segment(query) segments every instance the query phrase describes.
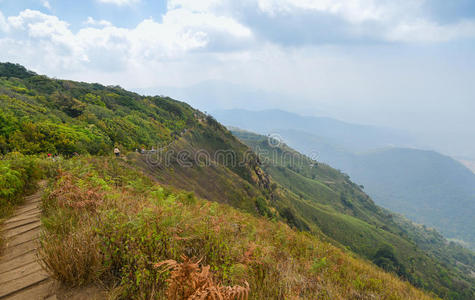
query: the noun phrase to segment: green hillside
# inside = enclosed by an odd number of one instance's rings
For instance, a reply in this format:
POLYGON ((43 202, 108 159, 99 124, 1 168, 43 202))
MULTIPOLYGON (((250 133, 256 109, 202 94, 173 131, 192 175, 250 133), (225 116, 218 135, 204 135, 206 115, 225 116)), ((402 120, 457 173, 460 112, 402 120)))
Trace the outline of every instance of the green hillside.
POLYGON ((355 164, 347 169, 354 179, 364 184, 367 192, 374 196, 384 207, 403 214, 412 220, 435 228, 443 233, 447 237, 464 241, 470 248, 475 249, 475 222, 473 215, 475 208, 475 174, 453 159, 435 152, 410 149, 393 148, 356 155, 355 164))
POLYGON ((91 84, 62 80, 54 80, 33 73, 20 66, 9 64, 0 64, 0 151, 4 153, 18 151, 27 154, 44 153, 48 152, 69 155, 76 153, 104 154, 110 152, 115 145, 128 149, 138 148, 142 146, 157 147, 157 143, 168 143, 181 131, 197 124, 197 111, 186 104, 164 97, 143 97, 118 87, 107 87, 97 84, 91 84))
MULTIPOLYGON (((165 266, 172 260, 185 264, 184 256, 192 257, 192 261, 199 261, 204 270, 207 266, 214 285, 206 286, 202 290, 191 284, 192 277, 184 273, 181 278, 175 278, 179 290, 187 290, 196 297, 216 287, 224 291, 230 286, 242 290, 249 286, 249 299, 372 299, 435 299, 391 274, 384 272, 373 265, 309 234, 293 230, 284 223, 256 217, 233 208, 228 205, 202 200, 187 192, 173 190, 158 184, 128 160, 109 157, 80 157, 58 162, 59 174, 51 183, 48 194, 43 203, 45 210, 43 221, 46 230, 42 238, 41 257, 48 270, 68 288, 101 282, 109 299, 170 299, 166 294, 172 290, 173 278, 165 266)), ((190 299, 185 297, 177 297, 172 299, 190 299)))
POLYGON ((359 153, 340 147, 324 138, 298 130, 278 130, 277 132, 291 145, 303 153, 309 154, 318 153, 318 159, 328 163, 334 167, 342 170, 351 176, 352 180, 364 186, 367 193, 375 200, 377 204, 396 212, 403 214, 414 221, 435 228, 449 238, 461 241, 467 247, 474 248, 475 230, 472 213, 475 209, 475 175, 469 170, 456 160, 433 151, 401 148, 387 148, 359 153))
POLYGON ((475 254, 454 244, 446 245, 446 241, 435 232, 416 228, 412 223, 379 207, 363 192, 361 187, 351 182, 347 175, 324 164, 314 161, 283 144, 273 148, 266 137, 243 131, 234 130, 233 134, 256 151, 263 162, 263 168, 273 180, 283 187, 278 198, 289 205, 301 223, 317 226, 323 233, 386 269, 397 273, 417 285, 430 289, 436 284, 442 293, 444 284, 447 288, 454 285, 465 286, 465 297, 473 295, 474 280, 471 275, 475 267, 475 254), (387 250, 389 244, 394 253, 389 261, 379 256, 387 250))
MULTIPOLYGON (((224 204, 211 209, 220 211, 229 205, 241 211, 229 213, 250 215, 246 222, 262 222, 246 231, 252 239, 256 237, 255 227, 286 223, 314 241, 325 241, 344 249, 344 256, 359 255, 357 261, 368 260, 414 284, 448 299, 473 299, 473 281, 456 268, 418 247, 391 214, 375 205, 365 193, 345 175, 326 165, 316 163, 288 148, 272 148, 267 150, 290 151, 292 155, 277 163, 271 163, 256 149, 256 145, 269 148, 266 138, 249 134, 239 136, 248 143, 251 148, 242 143, 217 121, 181 102, 165 97, 145 97, 114 87, 52 79, 35 74, 18 65, 0 64, 0 148, 6 159, 18 151, 23 155, 44 157, 45 153, 60 154, 67 160, 59 165, 58 193, 62 192, 61 184, 72 176, 68 188, 84 194, 85 200, 63 211, 61 194, 54 194, 46 223, 49 227, 52 247, 58 241, 76 242, 74 232, 85 234, 84 238, 97 237, 87 226, 92 226, 110 238, 114 230, 121 230, 139 244, 138 256, 145 260, 150 259, 151 244, 139 243, 141 232, 162 238, 165 230, 185 230, 178 226, 186 221, 172 214, 167 217, 179 223, 167 223, 152 233, 139 225, 153 220, 156 207, 146 206, 155 196, 148 193, 162 187, 168 190, 166 195, 157 196, 162 203, 157 209, 171 212, 182 204, 173 204, 168 195, 193 202, 194 196, 224 204), (88 205, 89 197, 103 194, 107 202, 98 202, 91 215, 75 206, 88 205), (126 154, 124 163, 116 164, 107 157, 117 145, 126 154), (158 150, 142 154, 134 150, 143 148, 158 150), (288 162, 294 156, 299 158, 300 165, 288 162), (122 199, 131 206, 127 208, 115 199, 122 199), (68 164, 72 156, 74 163, 68 164), (126 194, 128 188, 132 193, 126 194)), ((180 245, 178 253, 171 247, 154 259, 179 258, 179 254, 218 255, 229 240, 221 236, 216 244, 208 244, 210 231, 188 232, 185 240, 197 238, 197 243, 180 245), (207 252, 193 253, 198 245, 209 247, 207 252)), ((113 267, 104 280, 130 283, 135 280, 134 288, 140 288, 140 280, 159 280, 154 272, 132 269, 126 262, 133 257, 113 257, 113 267)), ((353 278, 342 286, 334 287, 336 297, 371 297, 371 285, 361 279, 353 278), (342 291, 349 288, 348 284, 367 293, 350 295, 342 291)), ((283 280, 278 276, 271 280, 266 271, 247 266, 251 272, 257 272, 254 289, 265 279, 267 285, 283 280)), ((231 268, 240 259, 238 254, 208 260, 231 268)), ((306 255, 297 253, 293 259, 302 259, 302 266, 315 265, 316 270, 327 264, 319 260, 313 264, 306 255)), ((229 278, 228 270, 214 265, 221 279, 226 283, 235 284, 238 277, 229 278)), ((291 277, 290 286, 303 286, 315 279, 309 275, 303 279, 291 277)), ((395 291, 393 296, 380 294, 382 299, 420 299, 415 296, 407 296, 395 291)), ((276 247, 278 240, 267 240, 258 248, 265 253, 276 247)), ((218 213, 217 220, 226 220, 230 215, 218 213)), ((329 283, 338 285, 336 279, 327 274, 329 283)), ((17 172, 12 163, 6 163, 5 168, 17 172)), ((101 255, 109 255, 116 250, 107 248, 101 255)), ((374 282, 378 293, 385 284, 374 282)), ((64 248, 51 248, 53 254, 68 247, 64 243, 64 248)), ((66 275, 53 267, 53 271, 59 277, 66 275)), ((198 213, 200 208, 195 207, 186 214, 198 213)), ((226 224, 230 228, 241 225, 232 222, 226 224)), ((260 239, 270 232, 262 232, 256 236, 260 239)), ((279 296, 299 294, 294 290, 279 296)), ((25 189, 19 185, 15 197, 25 189)), ((62 200, 71 201, 77 198, 71 196, 62 200)), ((233 246, 234 251, 246 251, 233 246)), ((269 293, 283 293, 270 289, 269 293)), ((11 205, 16 201, 5 200, 11 205)), ((309 295, 316 295, 311 288, 309 295)), ((302 252, 306 246, 299 246, 302 252)), ((207 223, 199 223, 206 228, 207 223)))
POLYGON ((454 159, 436 152, 415 149, 416 142, 389 129, 357 125, 320 117, 309 117, 282 111, 268 110, 262 111, 230 110, 228 111, 219 111, 213 114, 218 120, 226 125, 233 126, 263 134, 277 133, 292 147, 302 153, 326 163, 350 175, 354 182, 364 185, 365 191, 378 204, 394 212, 403 214, 413 221, 435 228, 445 236, 475 250, 475 219, 472 214, 475 209, 475 174, 454 159))

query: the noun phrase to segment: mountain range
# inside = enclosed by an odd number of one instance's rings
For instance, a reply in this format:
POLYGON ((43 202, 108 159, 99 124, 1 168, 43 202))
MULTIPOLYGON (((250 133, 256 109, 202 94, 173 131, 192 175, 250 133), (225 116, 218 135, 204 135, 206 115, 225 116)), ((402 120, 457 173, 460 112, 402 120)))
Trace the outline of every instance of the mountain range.
POLYGON ((303 117, 296 114, 276 110, 262 111, 229 110, 214 112, 215 117, 225 124, 265 134, 276 135, 292 147, 311 157, 328 164, 346 173, 357 183, 364 186, 366 191, 379 205, 404 215, 418 223, 435 228, 449 238, 456 240, 473 249, 475 245, 475 220, 472 215, 475 210, 475 174, 453 158, 428 150, 422 150, 411 147, 413 140, 403 133, 389 129, 347 123, 323 117, 303 117))
MULTIPOLYGON (((8 177, 0 173, 0 183, 25 180, 21 174, 36 167, 22 168, 15 158, 22 157, 24 161, 44 159, 50 185, 44 200, 43 233, 40 254, 50 273, 67 286, 103 282, 113 292, 124 298, 152 298, 165 293, 168 271, 160 268, 166 263, 196 257, 203 270, 213 271, 213 278, 226 285, 251 289, 251 299, 310 298, 372 298, 421 299, 441 297, 447 299, 472 299, 475 295, 475 253, 449 241, 435 231, 418 225, 378 205, 359 183, 352 181, 348 175, 326 163, 298 152, 277 138, 238 130, 230 131, 213 117, 197 110, 185 103, 163 96, 143 96, 114 86, 54 79, 31 72, 19 65, 0 63, 0 136, 1 168, 8 171, 8 177), (111 157, 115 147, 122 149, 120 157, 111 157), (47 153, 63 157, 54 161, 48 158, 47 153)), ((351 135, 364 135, 365 130, 384 140, 371 145, 384 145, 389 141, 384 130, 362 126, 350 131, 349 124, 336 124, 331 120, 324 120, 322 128, 329 127, 328 137, 349 137, 345 147, 358 146, 360 139, 350 139, 351 135)), ((405 143, 405 136, 391 131, 392 136, 405 143)), ((1 193, 0 206, 11 200, 1 193)))

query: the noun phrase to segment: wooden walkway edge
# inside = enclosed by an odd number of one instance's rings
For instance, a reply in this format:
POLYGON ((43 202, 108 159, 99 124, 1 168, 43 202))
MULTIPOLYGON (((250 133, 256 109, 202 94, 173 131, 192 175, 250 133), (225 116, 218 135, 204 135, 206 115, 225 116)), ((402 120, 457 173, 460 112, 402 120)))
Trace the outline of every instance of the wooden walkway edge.
POLYGON ((23 205, 17 208, 16 213, 0 227, 0 235, 6 240, 5 247, 0 258, 0 299, 17 300, 53 300, 57 298, 54 291, 54 282, 46 272, 42 268, 38 261, 37 254, 37 249, 39 246, 39 238, 41 222, 40 217, 41 213, 40 209, 41 199, 46 182, 41 181, 39 190, 34 194, 26 197, 23 205))

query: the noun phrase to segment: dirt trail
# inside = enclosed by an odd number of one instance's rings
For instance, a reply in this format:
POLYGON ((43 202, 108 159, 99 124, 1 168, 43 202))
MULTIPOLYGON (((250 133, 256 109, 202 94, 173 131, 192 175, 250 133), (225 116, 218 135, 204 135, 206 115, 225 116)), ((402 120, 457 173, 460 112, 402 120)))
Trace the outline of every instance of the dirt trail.
POLYGON ((39 244, 38 240, 41 226, 40 217, 40 208, 41 198, 46 182, 42 181, 39 189, 36 193, 25 198, 25 203, 16 210, 15 214, 0 227, 0 234, 6 241, 5 246, 0 257, 0 299, 19 300, 28 300, 45 299, 52 300, 57 298, 54 292, 54 282, 42 268, 38 262, 37 251, 39 244))

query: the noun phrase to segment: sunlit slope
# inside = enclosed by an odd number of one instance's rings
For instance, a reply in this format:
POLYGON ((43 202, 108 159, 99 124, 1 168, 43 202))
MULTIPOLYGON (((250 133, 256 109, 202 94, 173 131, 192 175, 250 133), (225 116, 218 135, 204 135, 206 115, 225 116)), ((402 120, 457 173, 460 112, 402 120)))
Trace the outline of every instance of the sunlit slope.
MULTIPOLYGON (((388 213, 374 205, 367 195, 345 175, 325 165, 310 166, 313 162, 308 162, 306 167, 287 166, 287 163, 270 165, 215 120, 184 103, 165 97, 146 97, 126 91, 119 87, 107 87, 102 85, 52 79, 32 73, 18 65, 0 64, 0 148, 3 153, 17 151, 24 154, 47 153, 60 154, 67 158, 78 154, 82 156, 112 154, 113 147, 119 147, 126 156, 128 163, 143 170, 148 177, 172 190, 193 191, 201 198, 227 204, 258 217, 279 222, 284 221, 296 230, 301 230, 341 247, 346 247, 392 272, 397 273, 417 285, 447 297, 453 294, 460 298, 470 299, 466 280, 448 268, 444 269, 438 261, 429 259, 422 251, 405 239, 401 228, 394 223, 388 213), (154 149, 171 155, 171 161, 160 164, 151 156, 134 152, 143 147, 148 150, 154 149), (204 162, 195 155, 199 153, 206 153, 207 157, 204 162)), ((127 178, 119 176, 113 178, 113 183, 120 187, 127 183, 127 178)))
POLYGON ((418 246, 416 242, 421 242, 421 232, 414 229, 412 225, 398 216, 394 216, 388 211, 379 207, 363 192, 361 187, 351 182, 347 175, 325 164, 319 163, 301 154, 281 143, 276 146, 266 137, 243 131, 234 130, 233 133, 257 152, 263 163, 262 167, 281 188, 276 191, 276 198, 287 205, 293 214, 292 218, 309 226, 316 225, 323 233, 386 269, 397 273, 414 284, 428 289, 435 290, 441 295, 469 299, 474 295, 474 280, 470 275, 475 260, 473 254, 468 251, 456 248, 450 249, 464 258, 455 260, 456 255, 441 256, 434 252, 435 247, 428 247, 427 243, 418 246), (454 266, 462 262, 472 265, 468 270, 454 266), (427 254, 420 248, 431 249, 427 254), (394 255, 388 254, 392 250, 394 255))

